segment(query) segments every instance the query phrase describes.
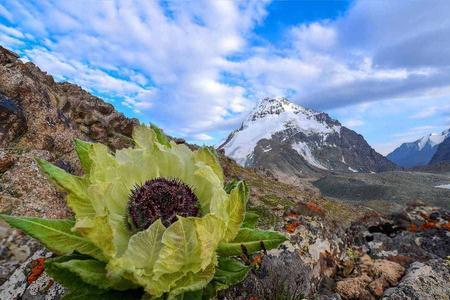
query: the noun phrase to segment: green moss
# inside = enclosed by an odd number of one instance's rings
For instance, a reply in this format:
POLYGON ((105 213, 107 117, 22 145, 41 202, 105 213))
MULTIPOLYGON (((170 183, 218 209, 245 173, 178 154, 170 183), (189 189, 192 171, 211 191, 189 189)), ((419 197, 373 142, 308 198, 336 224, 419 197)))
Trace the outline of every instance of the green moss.
POLYGON ((263 203, 273 207, 278 207, 276 206, 281 205, 285 208, 292 206, 294 203, 293 201, 283 198, 281 198, 275 195, 271 194, 267 195, 265 195, 260 198, 260 199, 263 203))
POLYGON ((347 248, 346 250, 346 254, 350 260, 357 261, 359 257, 358 253, 353 249, 351 248, 347 248))
POLYGON ((275 224, 279 221, 279 217, 276 216, 271 209, 263 205, 254 206, 250 205, 249 206, 248 211, 254 212, 260 216, 259 219, 257 223, 257 227, 263 229, 269 229, 275 226, 275 224))

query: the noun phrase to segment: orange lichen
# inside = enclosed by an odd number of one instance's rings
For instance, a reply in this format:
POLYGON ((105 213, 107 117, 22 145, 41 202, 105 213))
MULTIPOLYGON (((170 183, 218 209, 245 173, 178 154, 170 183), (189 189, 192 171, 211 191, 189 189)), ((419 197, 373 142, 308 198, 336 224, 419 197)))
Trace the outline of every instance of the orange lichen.
POLYGON ((296 222, 292 222, 285 225, 285 230, 289 233, 294 233, 297 227, 301 225, 302 223, 298 221, 294 221, 296 222))
POLYGON ((442 223, 441 228, 448 230, 449 232, 450 230, 450 222, 447 223, 443 224, 442 223))
POLYGON ((313 212, 320 213, 324 212, 323 211, 318 205, 313 202, 310 202, 306 203, 307 210, 308 209, 313 212))
POLYGON ((421 226, 423 230, 428 229, 432 229, 437 228, 437 224, 433 222, 428 222, 426 223, 421 226))
POLYGON ((32 268, 29 275, 28 274, 27 280, 28 284, 30 284, 37 280, 43 272, 45 269, 45 259, 43 258, 38 258, 32 262, 32 268))
POLYGON ((419 229, 417 225, 415 224, 410 224, 408 228, 406 229, 411 232, 415 232, 419 231, 419 229))
POLYGON ((287 218, 290 219, 299 219, 300 217, 300 215, 295 213, 291 213, 287 215, 287 218))
POLYGON ((262 262, 263 256, 262 254, 259 254, 255 255, 252 259, 252 265, 259 267, 260 266, 262 262))

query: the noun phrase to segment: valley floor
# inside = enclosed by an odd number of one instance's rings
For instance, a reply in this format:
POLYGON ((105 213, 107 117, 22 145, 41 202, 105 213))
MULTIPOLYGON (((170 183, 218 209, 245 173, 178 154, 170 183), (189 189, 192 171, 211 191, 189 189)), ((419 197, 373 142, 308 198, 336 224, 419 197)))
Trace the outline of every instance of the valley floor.
POLYGON ((348 173, 330 174, 312 182, 313 185, 318 188, 323 195, 330 198, 359 203, 375 209, 381 212, 397 211, 403 208, 408 202, 419 200, 429 205, 450 208, 450 189, 441 188, 438 186, 444 186, 450 184, 450 174, 436 174, 421 172, 392 171, 394 172, 384 172, 375 174, 371 173, 348 173))

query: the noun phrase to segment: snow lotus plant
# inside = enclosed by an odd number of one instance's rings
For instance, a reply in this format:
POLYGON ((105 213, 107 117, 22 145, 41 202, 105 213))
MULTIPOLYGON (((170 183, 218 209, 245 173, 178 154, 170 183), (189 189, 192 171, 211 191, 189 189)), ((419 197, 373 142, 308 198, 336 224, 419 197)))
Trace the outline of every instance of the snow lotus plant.
POLYGON ((46 161, 38 160, 39 166, 53 181, 67 192, 67 203, 74 213, 75 219, 55 220, 1 215, 4 220, 39 240, 58 256, 46 261, 46 271, 69 290, 64 297, 68 299, 140 299, 207 299, 214 296, 218 290, 223 289, 244 279, 251 266, 243 264, 237 257, 244 249, 249 253, 276 247, 285 240, 285 236, 277 232, 258 230, 252 226, 255 216, 244 211, 249 194, 245 182, 234 182, 224 185, 224 175, 213 149, 205 147, 192 151, 185 145, 169 141, 158 128, 141 126, 135 128, 133 135, 135 147, 121 150, 111 153, 105 145, 76 140, 75 145, 84 173, 81 177, 72 175, 46 161))

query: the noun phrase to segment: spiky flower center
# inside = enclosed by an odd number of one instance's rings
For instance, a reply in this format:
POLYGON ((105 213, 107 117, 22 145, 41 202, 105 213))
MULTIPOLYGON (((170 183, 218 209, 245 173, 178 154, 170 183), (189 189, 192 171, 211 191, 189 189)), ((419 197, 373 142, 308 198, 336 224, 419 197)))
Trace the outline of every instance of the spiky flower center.
POLYGON ((142 185, 136 187, 131 193, 128 204, 128 222, 132 229, 139 231, 147 229, 156 220, 160 219, 165 226, 168 226, 177 220, 177 215, 185 217, 192 216, 197 216, 199 213, 198 200, 190 187, 178 180, 162 178, 151 179, 147 181, 142 185))

